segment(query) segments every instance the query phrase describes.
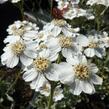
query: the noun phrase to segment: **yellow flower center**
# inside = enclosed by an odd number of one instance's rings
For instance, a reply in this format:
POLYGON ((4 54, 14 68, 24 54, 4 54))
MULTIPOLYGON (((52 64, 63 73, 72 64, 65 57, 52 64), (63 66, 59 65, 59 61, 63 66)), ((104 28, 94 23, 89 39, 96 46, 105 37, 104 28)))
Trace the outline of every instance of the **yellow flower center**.
POLYGON ((45 36, 44 35, 43 33, 39 33, 38 36, 39 39, 41 39, 45 36))
POLYGON ((41 57, 38 58, 33 61, 33 64, 38 71, 41 72, 42 72, 48 69, 50 65, 50 61, 48 59, 41 57))
POLYGON ((72 38, 70 37, 60 36, 59 41, 59 42, 61 46, 61 47, 66 48, 72 47, 72 38))
POLYGON ((90 48, 97 48, 98 44, 95 42, 89 42, 91 43, 87 46, 90 48))
POLYGON ((17 55, 18 55, 22 54, 25 48, 25 45, 20 42, 16 42, 16 43, 11 45, 12 48, 11 48, 13 52, 17 55))
POLYGON ((48 48, 46 44, 40 44, 39 48, 40 46, 40 49, 47 49, 48 48))
POLYGON ((13 33, 15 35, 16 35, 22 36, 24 34, 25 30, 23 26, 19 28, 15 28, 17 27, 15 26, 12 27, 13 33))
POLYGON ((52 21, 54 25, 59 26, 65 26, 66 22, 65 20, 61 19, 55 19, 52 21))
POLYGON ((77 78, 82 80, 90 78, 89 77, 89 70, 87 66, 86 65, 82 65, 80 64, 76 66, 75 67, 75 73, 77 78))
POLYGON ((42 88, 42 90, 47 91, 45 92, 50 92, 50 89, 48 84, 45 84, 42 88))

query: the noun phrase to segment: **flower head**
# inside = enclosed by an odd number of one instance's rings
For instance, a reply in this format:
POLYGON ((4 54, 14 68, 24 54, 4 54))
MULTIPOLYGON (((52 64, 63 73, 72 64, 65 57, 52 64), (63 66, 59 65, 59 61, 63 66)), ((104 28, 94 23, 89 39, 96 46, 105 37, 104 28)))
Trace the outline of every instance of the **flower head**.
POLYGON ((1 60, 2 64, 8 66, 6 67, 12 68, 16 66, 19 62, 19 59, 23 65, 27 66, 31 64, 33 60, 33 57, 34 59, 37 55, 37 53, 35 49, 33 48, 30 49, 29 45, 25 44, 22 40, 19 40, 13 43, 7 44, 8 45, 4 48, 4 52, 1 56, 1 60))
POLYGON ((78 56, 72 56, 72 59, 71 57, 67 58, 67 63, 65 62, 60 63, 58 67, 58 71, 57 71, 59 74, 59 78, 62 83, 65 84, 69 85, 71 89, 71 92, 76 95, 78 95, 83 91, 85 93, 86 93, 90 94, 95 92, 95 90, 93 84, 102 84, 102 79, 98 76, 96 74, 98 71, 98 69, 96 65, 87 61, 86 57, 81 54, 76 55, 78 56))
POLYGON ((25 21, 15 21, 11 26, 10 24, 7 30, 7 31, 9 35, 4 39, 4 43, 8 43, 17 42, 15 41, 22 39, 20 40, 29 41, 36 39, 37 39, 38 31, 39 28, 35 25, 37 24, 32 24, 31 22, 25 21))

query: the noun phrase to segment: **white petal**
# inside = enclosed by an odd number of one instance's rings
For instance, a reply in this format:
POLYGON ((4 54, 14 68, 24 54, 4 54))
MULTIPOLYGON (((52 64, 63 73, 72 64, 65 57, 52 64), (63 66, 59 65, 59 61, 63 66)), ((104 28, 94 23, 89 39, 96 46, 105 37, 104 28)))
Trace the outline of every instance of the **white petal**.
POLYGON ((72 31, 68 30, 66 26, 66 28, 64 27, 63 26, 62 31, 65 36, 72 36, 72 31))
POLYGON ((66 61, 72 65, 85 64, 86 65, 87 64, 87 60, 85 56, 81 54, 78 54, 72 57, 67 58, 66 61))
POLYGON ((88 48, 84 50, 85 55, 88 57, 93 57, 95 54, 95 50, 92 48, 88 48))
POLYGON ((79 63, 78 57, 77 56, 73 56, 71 57, 67 57, 66 60, 69 64, 74 65, 78 65, 79 63))
POLYGON ((28 31, 24 34, 23 39, 28 40, 36 39, 37 37, 37 31, 28 31))
POLYGON ((62 62, 64 63, 60 63, 57 69, 58 69, 57 72, 59 73, 59 77, 60 81, 64 84, 69 84, 73 82, 74 80, 74 74, 72 66, 70 64, 66 63, 62 62))
POLYGON ((30 85, 32 89, 35 89, 35 91, 39 91, 42 86, 43 88, 43 84, 47 81, 43 75, 39 73, 38 74, 38 75, 36 79, 34 79, 30 85))
POLYGON ((23 79, 27 82, 31 81, 35 79, 37 77, 38 73, 34 68, 30 69, 26 69, 28 70, 23 74, 23 79))
POLYGON ((56 102, 62 99, 63 97, 64 99, 64 95, 62 93, 60 94, 61 93, 57 94, 59 95, 53 96, 53 100, 56 102))
POLYGON ((80 82, 77 78, 75 81, 75 83, 73 83, 71 87, 73 88, 70 90, 74 95, 80 95, 80 94, 82 91, 80 82))
POLYGON ((7 42, 12 43, 13 43, 19 40, 20 40, 20 36, 6 36, 8 37, 4 39, 4 43, 9 43, 7 42))
POLYGON ((101 57, 105 56, 105 50, 101 48, 97 48, 96 50, 95 48, 95 55, 100 58, 103 58, 101 57))
POLYGON ((103 79, 95 74, 94 73, 91 77, 91 82, 93 82, 93 83, 98 85, 102 85, 103 79))
POLYGON ((50 54, 50 50, 49 49, 45 49, 39 53, 39 56, 42 57, 48 58, 50 54))
POLYGON ((52 32, 52 33, 55 37, 59 35, 60 34, 62 29, 60 27, 56 26, 54 26, 54 27, 51 32, 52 32))
POLYGON ((53 99, 55 102, 62 99, 64 97, 63 92, 63 90, 60 85, 56 87, 54 92, 53 99))
POLYGON ((47 82, 43 84, 43 85, 40 89, 40 93, 46 96, 49 96, 50 94, 51 87, 49 82, 47 80, 47 82))
POLYGON ((15 56, 17 55, 11 54, 8 55, 8 53, 4 53, 1 57, 1 61, 3 65, 5 65, 10 68, 11 68, 15 67, 18 63, 19 61, 19 57, 15 56))
POLYGON ((24 66, 28 66, 32 64, 33 60, 34 59, 32 59, 27 56, 22 54, 20 57, 20 60, 24 66))
POLYGON ((57 53, 51 53, 49 57, 49 60, 52 62, 57 60, 55 59, 57 59, 59 54, 57 53))
POLYGON ((67 58, 71 57, 73 53, 73 49, 71 49, 63 48, 62 51, 62 55, 66 58, 67 58))
POLYGON ((90 63, 89 68, 90 72, 95 73, 97 73, 99 69, 97 67, 95 64, 90 63))
POLYGON ((59 81, 59 75, 57 71, 58 64, 53 64, 52 66, 51 64, 49 71, 45 73, 46 78, 52 81, 59 81))
POLYGON ((36 58, 37 57, 37 53, 35 51, 31 50, 25 50, 24 53, 25 55, 31 58, 36 58))
POLYGON ((50 50, 52 52, 56 53, 62 50, 61 49, 61 48, 58 42, 58 39, 56 38, 49 38, 47 41, 47 46, 50 50))
POLYGON ((81 81, 81 87, 83 92, 88 94, 92 94, 94 90, 92 89, 94 89, 92 84, 87 81, 81 81))
POLYGON ((82 35, 81 35, 77 37, 77 40, 78 44, 84 47, 88 46, 89 42, 88 38, 86 36, 82 35))
POLYGON ((78 56, 79 63, 87 65, 87 60, 85 56, 81 54, 76 55, 78 56))

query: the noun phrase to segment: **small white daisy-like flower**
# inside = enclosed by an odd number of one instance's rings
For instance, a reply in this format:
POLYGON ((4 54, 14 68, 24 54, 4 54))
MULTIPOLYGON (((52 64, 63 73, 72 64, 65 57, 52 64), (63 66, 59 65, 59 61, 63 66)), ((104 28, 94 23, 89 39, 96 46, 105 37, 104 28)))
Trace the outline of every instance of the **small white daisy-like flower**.
MULTIPOLYGON (((85 42, 87 46, 84 50, 85 55, 88 57, 92 57, 96 56, 100 58, 103 58, 101 57, 105 56, 106 52, 105 54, 105 49, 101 43, 100 42, 97 34, 93 35, 88 35, 87 40, 86 42, 85 40, 85 42)), ((79 41, 80 39, 80 43, 84 42, 83 41, 82 42, 80 38, 79 41)))
POLYGON ((104 31, 103 33, 99 35, 100 44, 104 47, 109 48, 109 37, 108 33, 104 31))
POLYGON ((79 29, 80 28, 74 28, 74 29, 70 27, 72 26, 68 24, 65 20, 61 19, 55 19, 51 21, 51 23, 46 24, 43 29, 48 32, 50 32, 48 33, 56 37, 57 36, 61 33, 63 33, 65 35, 71 36, 71 35, 75 33, 75 35, 77 31, 78 33, 79 29))
POLYGON ((109 6, 109 0, 88 0, 87 3, 87 5, 91 5, 91 6, 95 4, 99 4, 103 5, 107 7, 109 6))
POLYGON ((94 19, 94 15, 92 14, 87 10, 86 10, 79 8, 72 8, 71 6, 71 8, 64 13, 63 12, 63 17, 66 19, 70 19, 71 20, 75 18, 84 16, 88 19, 91 20, 89 19, 94 19))
POLYGON ((73 35, 71 36, 66 36, 62 34, 60 34, 57 38, 57 40, 61 48, 62 55, 66 58, 73 54, 81 52, 81 50, 80 45, 79 47, 77 40, 76 42, 76 37, 73 37, 73 35))
POLYGON ((49 57, 53 58, 53 56, 55 61, 58 57, 58 55, 61 50, 61 48, 57 40, 57 38, 52 36, 53 35, 45 34, 48 33, 44 31, 40 31, 38 35, 38 36, 37 40, 36 40, 39 44, 36 49, 39 51, 44 51, 42 50, 49 51, 50 52, 50 56, 49 57))
POLYGON ((53 81, 58 81, 58 75, 56 71, 57 65, 58 64, 52 63, 55 59, 54 56, 51 56, 52 53, 47 50, 44 50, 40 52, 36 59, 35 58, 31 66, 27 68, 27 69, 23 75, 23 79, 27 82, 30 82, 30 85, 32 89, 35 89, 35 91, 39 91, 40 87, 44 86, 42 85, 48 80, 46 79, 53 81))
POLYGON ((34 59, 37 55, 36 51, 35 50, 35 49, 29 47, 29 44, 26 45, 22 40, 19 40, 13 43, 5 45, 7 46, 3 49, 4 51, 4 52, 1 56, 1 60, 2 64, 8 66, 6 67, 12 68, 16 66, 19 62, 19 59, 23 65, 26 66, 30 65, 33 61, 33 57, 34 59))
MULTIPOLYGON (((53 99, 55 102, 60 100, 64 97, 62 88, 60 87, 62 86, 57 86, 54 91, 53 95, 53 99)), ((49 96, 50 95, 51 87, 51 86, 48 81, 46 82, 45 82, 41 88, 40 87, 39 91, 42 95, 49 96)))
POLYGON ((78 95, 83 91, 84 93, 91 94, 95 92, 95 89, 93 84, 97 84, 98 85, 102 84, 102 78, 101 78, 95 74, 98 72, 98 69, 96 65, 92 63, 87 62, 87 61, 86 57, 81 54, 80 54, 76 56, 71 57, 73 58, 69 57, 67 60, 67 64, 66 62, 63 62, 59 64, 57 72, 59 73, 59 78, 61 83, 69 85, 71 87, 71 91, 74 95, 78 95))
POLYGON ((14 24, 10 25, 7 30, 7 31, 9 35, 5 38, 4 43, 8 43, 15 42, 17 40, 23 39, 24 40, 29 41, 37 38, 38 30, 39 28, 35 25, 37 24, 32 24, 31 22, 25 21, 20 22, 22 21, 15 21, 14 24))

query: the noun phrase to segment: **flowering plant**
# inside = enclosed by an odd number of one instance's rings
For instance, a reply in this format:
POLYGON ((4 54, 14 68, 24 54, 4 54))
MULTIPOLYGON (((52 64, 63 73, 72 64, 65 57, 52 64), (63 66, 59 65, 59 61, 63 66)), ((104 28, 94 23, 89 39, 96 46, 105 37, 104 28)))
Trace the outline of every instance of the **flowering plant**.
MULTIPOLYGON (((16 4, 20 4, 20 8, 22 16, 22 21, 19 20, 14 22, 13 24, 9 25, 7 30, 8 34, 4 41, 6 45, 3 49, 3 53, 1 56, 1 63, 7 67, 13 69, 18 65, 22 71, 18 74, 22 76, 23 80, 29 84, 31 89, 35 91, 34 93, 37 93, 46 96, 47 98, 48 105, 42 108, 51 109, 55 109, 55 106, 58 101, 67 99, 65 94, 68 94, 72 96, 79 96, 83 94, 88 94, 90 95, 96 93, 96 88, 98 91, 103 83, 103 73, 107 71, 108 73, 108 67, 106 66, 106 62, 108 57, 109 39, 108 34, 108 30, 105 30, 105 27, 102 27, 103 23, 103 17, 108 8, 109 4, 108 0, 86 0, 88 1, 82 0, 50 0, 51 10, 51 18, 50 16, 51 21, 47 22, 43 20, 41 22, 43 25, 42 29, 37 22, 34 15, 25 12, 24 7, 25 1, 21 0, 11 0, 11 2, 16 4), (102 10, 96 9, 103 6, 102 10), (54 1, 58 5, 53 6, 54 1), (26 14, 28 17, 28 19, 25 18, 26 14), (80 19, 81 20, 80 24, 78 24, 80 19), (95 85, 99 85, 98 87, 95 85)), ((0 3, 7 2, 9 0, 1 0, 0 3)), ((36 107, 39 109, 41 107, 36 107)))

